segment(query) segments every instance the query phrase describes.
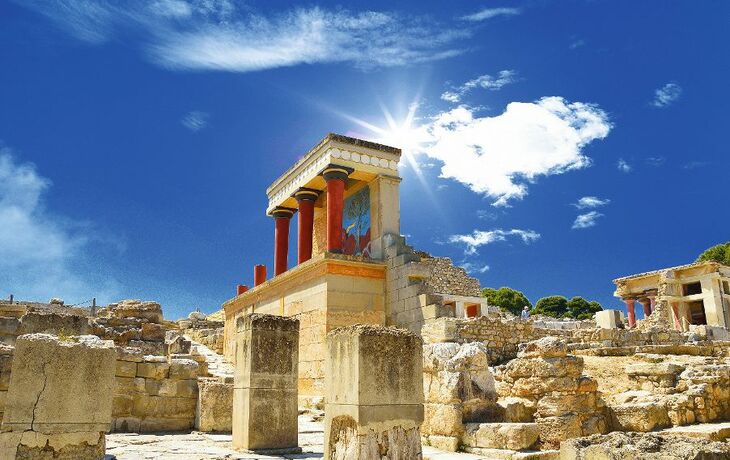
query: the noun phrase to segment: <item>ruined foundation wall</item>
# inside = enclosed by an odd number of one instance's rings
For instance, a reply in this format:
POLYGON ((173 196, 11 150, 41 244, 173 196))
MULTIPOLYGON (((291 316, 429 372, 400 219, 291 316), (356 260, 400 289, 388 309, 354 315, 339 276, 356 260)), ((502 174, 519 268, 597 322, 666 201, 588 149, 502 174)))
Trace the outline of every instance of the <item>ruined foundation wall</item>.
POLYGON ((562 329, 536 327, 537 322, 531 320, 523 321, 517 318, 505 318, 498 316, 489 316, 469 319, 444 317, 428 322, 421 331, 424 341, 428 343, 453 342, 457 343, 482 342, 486 345, 491 363, 499 363, 516 357, 518 344, 546 337, 559 337, 567 342, 571 350, 585 352, 595 350, 625 348, 629 353, 632 348, 657 346, 664 347, 678 347, 685 343, 686 339, 679 331, 655 328, 645 330, 633 329, 614 329, 592 328, 562 329))

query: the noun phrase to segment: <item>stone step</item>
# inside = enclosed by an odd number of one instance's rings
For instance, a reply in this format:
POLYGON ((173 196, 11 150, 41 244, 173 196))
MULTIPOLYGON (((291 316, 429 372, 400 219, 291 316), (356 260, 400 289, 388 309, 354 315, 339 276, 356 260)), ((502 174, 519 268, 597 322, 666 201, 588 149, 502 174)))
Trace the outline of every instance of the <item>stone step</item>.
POLYGON ((492 459, 497 460, 558 460, 560 456, 560 450, 530 451, 517 451, 505 449, 475 448, 465 447, 465 452, 479 456, 480 460, 492 459))
POLYGON ((730 438, 730 422, 724 422, 722 423, 711 423, 680 426, 662 430, 658 433, 678 436, 704 439, 712 441, 724 441, 730 438))
POLYGON ((539 431, 537 423, 467 423, 465 426, 465 432, 462 440, 462 444, 467 447, 475 448, 504 449, 517 451, 530 449, 537 443, 539 436, 539 431))

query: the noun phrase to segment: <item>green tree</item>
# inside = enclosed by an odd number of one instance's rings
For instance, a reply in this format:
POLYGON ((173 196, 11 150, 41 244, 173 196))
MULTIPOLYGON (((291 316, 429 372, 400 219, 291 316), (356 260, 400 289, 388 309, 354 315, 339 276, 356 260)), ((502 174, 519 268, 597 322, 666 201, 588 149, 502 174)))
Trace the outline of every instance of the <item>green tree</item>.
POLYGON ((532 304, 522 292, 506 287, 502 287, 498 289, 492 288, 484 288, 482 291, 482 296, 487 298, 488 304, 498 306, 504 310, 516 315, 519 315, 525 305, 532 309, 532 304))
POLYGON ((539 299, 532 311, 533 314, 539 314, 557 318, 562 317, 568 310, 568 300, 562 296, 550 296, 539 299))
POLYGON ((714 261, 726 265, 730 265, 730 241, 725 243, 716 245, 707 249, 697 258, 696 262, 710 261, 714 261))
POLYGON ((591 319, 596 312, 603 310, 602 306, 597 301, 588 301, 580 296, 575 296, 567 302, 567 312, 562 316, 577 319, 591 319))

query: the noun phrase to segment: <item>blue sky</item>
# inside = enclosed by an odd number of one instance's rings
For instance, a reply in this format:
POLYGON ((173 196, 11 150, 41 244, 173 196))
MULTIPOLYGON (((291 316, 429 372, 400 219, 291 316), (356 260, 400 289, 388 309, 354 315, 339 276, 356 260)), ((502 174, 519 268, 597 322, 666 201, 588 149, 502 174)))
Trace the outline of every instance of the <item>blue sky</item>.
POLYGON ((56 295, 73 304, 96 296, 102 303, 128 297, 160 300, 169 317, 182 316, 196 307, 212 312, 234 294, 236 283, 251 284, 254 263, 273 263, 273 222, 264 215, 266 186, 329 131, 403 144, 408 152, 401 165, 401 224, 410 244, 463 265, 486 286, 510 286, 524 291, 533 302, 544 295, 580 295, 616 309, 611 278, 688 262, 707 246, 728 240, 727 145, 730 70, 729 3, 724 1, 507 1, 306 3, 175 0, 112 2, 97 0, 0 2, 0 296, 44 300, 56 295))

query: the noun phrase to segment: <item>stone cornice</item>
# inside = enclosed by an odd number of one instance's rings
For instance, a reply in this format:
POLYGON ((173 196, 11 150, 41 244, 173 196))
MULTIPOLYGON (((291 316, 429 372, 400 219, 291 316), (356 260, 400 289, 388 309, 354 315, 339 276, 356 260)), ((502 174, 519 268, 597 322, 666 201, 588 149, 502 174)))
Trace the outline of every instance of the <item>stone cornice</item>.
POLYGON ((364 171, 369 173, 381 175, 398 176, 398 163, 400 159, 400 149, 344 136, 329 134, 292 167, 276 180, 267 190, 268 202, 267 213, 287 200, 301 187, 305 187, 323 171, 330 163, 345 166, 357 171, 364 171))

